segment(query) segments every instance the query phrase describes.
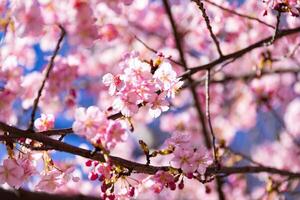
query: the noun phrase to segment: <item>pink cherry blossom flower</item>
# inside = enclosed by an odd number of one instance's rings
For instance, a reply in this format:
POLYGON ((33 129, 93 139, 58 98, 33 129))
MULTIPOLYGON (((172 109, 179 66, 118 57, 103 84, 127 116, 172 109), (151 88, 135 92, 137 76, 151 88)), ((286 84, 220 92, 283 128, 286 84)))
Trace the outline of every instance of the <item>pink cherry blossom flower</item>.
POLYGON ((144 62, 143 62, 138 58, 134 57, 136 58, 129 58, 131 59, 127 60, 128 66, 124 71, 124 75, 134 81, 143 80, 147 80, 151 78, 152 76, 151 71, 151 67, 148 63, 144 62))
POLYGON ((30 0, 28 1, 14 1, 12 4, 13 16, 15 19, 17 32, 22 36, 34 36, 32 37, 40 36, 42 33, 44 23, 43 18, 41 15, 41 9, 37 1, 35 0, 30 0))
POLYGON ((158 95, 156 93, 156 97, 153 102, 148 103, 148 105, 150 108, 149 113, 152 117, 156 118, 160 116, 162 112, 164 112, 168 110, 169 108, 169 103, 166 99, 166 94, 167 93, 163 92, 162 93, 158 95))
POLYGON ((63 184, 61 176, 61 172, 55 169, 45 173, 42 177, 41 175, 41 179, 39 182, 36 186, 35 189, 39 191, 43 191, 48 192, 50 193, 55 191, 57 189, 63 184))
POLYGON ((193 158, 194 162, 197 167, 197 172, 201 173, 199 174, 204 174, 206 170, 207 167, 213 163, 213 160, 211 155, 206 149, 202 147, 203 148, 197 148, 197 149, 194 153, 193 158))
POLYGON ((17 160, 18 165, 23 168, 24 172, 24 173, 21 179, 24 181, 28 180, 29 178, 38 173, 36 169, 35 162, 33 158, 31 153, 25 153, 27 154, 23 154, 22 157, 17 160))
POLYGON ((35 128, 39 131, 45 131, 53 128, 54 126, 55 119, 54 115, 50 114, 41 114, 41 117, 35 120, 34 123, 35 128))
POLYGON ((127 138, 126 129, 122 127, 122 125, 121 123, 117 121, 113 121, 111 120, 107 128, 105 136, 105 140, 106 146, 110 149, 114 148, 117 143, 120 142, 125 141, 127 138))
POLYGON ((109 93, 110 95, 114 95, 117 90, 122 86, 122 80, 121 80, 119 75, 115 76, 109 73, 103 76, 102 81, 104 85, 109 87, 109 93))
POLYGON ((190 142, 191 138, 191 134, 186 134, 179 132, 175 132, 172 136, 165 141, 165 144, 168 146, 174 146, 174 147, 187 144, 190 142))
POLYGON ((68 166, 67 168, 62 170, 63 171, 62 176, 62 180, 63 184, 67 184, 70 181, 79 182, 80 178, 76 176, 73 175, 74 170, 75 172, 75 167, 73 166, 68 166))
POLYGON ((155 175, 150 178, 154 181, 154 183, 151 187, 152 190, 156 193, 160 193, 165 186, 174 185, 175 183, 174 177, 168 172, 162 171, 157 171, 155 175))
POLYGON ((88 109, 81 107, 76 109, 75 114, 75 120, 72 127, 75 133, 88 138, 90 139, 95 136, 99 133, 105 133, 106 127, 108 122, 105 115, 101 112, 99 108, 95 106, 91 106, 87 108, 88 109))
POLYGON ((155 72, 153 76, 153 77, 157 79, 162 83, 163 87, 164 90, 168 90, 170 89, 173 82, 176 81, 177 74, 176 73, 172 68, 172 66, 171 64, 167 62, 162 62, 164 63, 160 64, 158 68, 155 72))
POLYGON ((99 174, 99 175, 103 177, 100 177, 104 179, 109 179, 111 175, 111 166, 109 164, 105 163, 99 163, 99 164, 95 166, 95 172, 99 174))
POLYGON ((138 112, 138 105, 139 96, 133 91, 131 92, 129 92, 123 95, 122 98, 117 98, 113 103, 113 108, 119 111, 125 116, 129 117, 138 112))
POLYGON ((178 146, 176 147, 174 152, 173 153, 174 157, 171 161, 171 164, 173 167, 182 169, 183 172, 187 174, 190 173, 194 172, 197 168, 197 166, 193 157, 194 153, 193 149, 189 146, 188 145, 184 146, 178 146))
POLYGON ((167 97, 174 98, 175 98, 176 94, 178 94, 180 90, 184 83, 183 81, 179 81, 179 79, 177 79, 173 82, 172 82, 170 87, 167 91, 167 97))
POLYGON ((20 166, 18 164, 16 160, 11 158, 8 158, 3 161, 3 165, 0 166, 0 184, 2 184, 6 183, 12 187, 16 188, 17 189, 21 186, 24 180, 23 178, 24 174, 24 169, 20 166))

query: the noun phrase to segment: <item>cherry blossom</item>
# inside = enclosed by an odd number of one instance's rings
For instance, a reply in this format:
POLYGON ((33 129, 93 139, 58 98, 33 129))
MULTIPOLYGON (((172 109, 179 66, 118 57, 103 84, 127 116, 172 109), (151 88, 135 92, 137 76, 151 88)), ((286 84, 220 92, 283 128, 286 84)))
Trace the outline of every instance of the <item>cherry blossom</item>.
POLYGON ((72 196, 88 195, 106 200, 121 199, 164 199, 168 200, 187 199, 271 199, 298 198, 300 165, 299 156, 300 113, 299 88, 300 0, 253 0, 235 1, 217 0, 197 1, 167 0, 158 1, 140 0, 0 0, 0 147, 1 151, 0 184, 3 189, 20 189, 33 195, 37 191, 72 196))
POLYGON ((20 188, 23 183, 24 180, 22 178, 24 175, 24 169, 20 166, 19 165, 16 160, 11 158, 8 158, 3 161, 3 165, 0 166, 0 184, 6 183, 12 187, 16 188, 16 189, 20 188))
POLYGON ((97 133, 103 133, 108 122, 105 116, 100 110, 97 106, 92 106, 86 109, 82 107, 76 109, 75 114, 75 121, 73 124, 73 128, 74 132, 85 137, 90 138, 94 137, 97 133))
POLYGON ((34 124, 35 128, 39 131, 45 131, 50 129, 54 127, 55 117, 51 114, 41 114, 41 117, 35 120, 34 124))
POLYGON ((151 179, 152 179, 154 183, 153 184, 151 187, 151 188, 155 193, 159 193, 165 188, 163 187, 168 187, 173 190, 175 189, 174 186, 176 187, 174 178, 170 173, 162 171, 158 171, 151 179))
POLYGON ((197 169, 196 160, 194 160, 193 155, 193 150, 191 147, 185 146, 183 147, 182 146, 175 148, 175 149, 174 153, 173 151, 174 157, 171 161, 172 166, 176 168, 181 168, 183 172, 187 174, 190 173, 194 172, 197 169))

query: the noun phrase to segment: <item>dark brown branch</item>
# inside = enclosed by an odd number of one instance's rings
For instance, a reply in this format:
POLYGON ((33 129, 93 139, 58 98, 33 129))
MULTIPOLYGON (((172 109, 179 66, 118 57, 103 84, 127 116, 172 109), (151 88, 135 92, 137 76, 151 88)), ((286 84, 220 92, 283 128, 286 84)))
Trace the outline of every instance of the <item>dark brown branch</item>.
MULTIPOLYGON (((208 149, 211 149, 211 143, 209 135, 209 132, 206 123, 204 114, 202 110, 198 95, 196 91, 196 87, 193 83, 194 81, 191 76, 187 77, 187 78, 191 86, 190 89, 191 92, 193 97, 195 106, 198 116, 199 122, 201 123, 202 127, 202 131, 204 138, 205 144, 208 149)), ((173 18, 170 6, 168 2, 168 0, 163 0, 164 6, 171 24, 173 33, 175 40, 176 46, 179 53, 181 62, 183 65, 184 70, 187 71, 188 67, 185 58, 181 41, 181 39, 177 30, 176 24, 174 18, 173 18)), ((220 200, 224 200, 225 196, 222 190, 221 178, 217 176, 217 187, 219 198, 220 200)), ((222 56, 222 52, 221 54, 221 58, 222 56)))
MULTIPOLYGON (((18 128, 8 125, 0 121, 0 129, 4 131, 9 133, 8 137, 15 138, 26 138, 34 140, 50 146, 55 150, 69 153, 101 162, 105 162, 104 155, 98 152, 92 155, 92 151, 87 150, 59 141, 55 140, 44 135, 38 133, 30 132, 30 130, 22 130, 18 128)), ((214 175, 227 175, 243 173, 259 173, 263 172, 272 174, 276 174, 293 178, 300 178, 300 172, 298 173, 278 169, 270 167, 262 166, 256 166, 234 167, 225 167, 221 166, 220 168, 213 166, 207 168, 206 174, 207 176, 214 175)), ((170 167, 166 166, 155 166, 143 164, 138 163, 117 157, 113 156, 108 157, 112 163, 132 170, 137 173, 154 174, 160 170, 168 171, 170 167)))
POLYGON ((6 200, 101 200, 101 198, 100 197, 96 197, 80 195, 70 195, 56 194, 52 194, 37 192, 33 192, 21 189, 17 190, 7 190, 0 188, 0 195, 1 199, 6 200))
POLYGON ((214 160, 216 164, 218 163, 217 156, 216 143, 216 139, 212 125, 210 113, 210 80, 210 70, 207 70, 206 76, 205 87, 206 105, 206 116, 210 131, 212 138, 212 144, 214 156, 214 160))
MULTIPOLYGON (((200 71, 211 69, 217 65, 222 63, 227 60, 235 58, 236 59, 251 51, 255 49, 263 46, 272 40, 273 36, 270 36, 266 38, 259 41, 244 48, 232 53, 225 55, 224 56, 213 61, 207 64, 202 65, 191 68, 182 74, 179 78, 181 78, 181 80, 185 80, 186 79, 190 76, 200 71)), ((296 33, 300 32, 300 27, 297 27, 297 28, 281 30, 277 35, 276 38, 276 40, 286 36, 292 35, 296 33)))
POLYGON ((252 20, 267 26, 274 29, 276 28, 274 26, 267 23, 259 19, 260 18, 253 17, 249 15, 242 14, 236 11, 225 7, 208 0, 203 0, 206 2, 227 12, 234 15, 245 18, 249 20, 252 20))
POLYGON ((200 0, 191 0, 193 1, 197 4, 202 13, 202 15, 205 20, 206 25, 208 30, 210 33, 210 35, 214 42, 216 46, 218 52, 221 58, 223 55, 223 54, 220 47, 220 44, 216 36, 213 32, 212 27, 210 23, 210 20, 206 12, 206 10, 202 1, 200 0))
POLYGON ((176 45, 177 49, 178 50, 182 65, 185 70, 188 70, 187 63, 185 59, 184 53, 181 42, 181 37, 178 32, 176 24, 172 14, 170 5, 169 4, 168 0, 163 0, 164 7, 168 17, 171 24, 172 29, 176 45))
MULTIPOLYGON (((207 147, 207 148, 211 148, 211 144, 208 129, 206 125, 205 118, 199 101, 197 91, 196 93, 196 88, 193 83, 194 82, 192 78, 188 76, 186 77, 191 86, 190 89, 191 92, 193 97, 196 109, 198 116, 199 122, 201 122, 202 126, 205 143, 207 147)), ((185 60, 185 56, 184 55, 180 37, 178 33, 176 24, 172 14, 170 6, 168 2, 168 0, 163 0, 164 6, 170 22, 172 27, 173 34, 175 39, 176 46, 180 56, 181 62, 185 71, 189 71, 187 64, 185 60)))
POLYGON ((28 129, 33 130, 34 121, 36 112, 38 107, 39 101, 42 95, 43 90, 45 86, 45 84, 50 75, 50 73, 54 65, 54 61, 57 55, 58 55, 58 51, 60 50, 61 44, 66 33, 63 27, 61 26, 59 26, 61 31, 61 34, 58 41, 54 51, 50 59, 50 61, 47 68, 46 73, 41 86, 40 87, 38 91, 37 97, 35 98, 31 114, 31 120, 28 129))
MULTIPOLYGON (((264 76, 276 74, 295 73, 300 73, 300 67, 286 67, 288 68, 283 68, 265 71, 262 71, 260 75, 258 76, 256 72, 252 72, 239 75, 232 75, 228 74, 221 78, 218 78, 210 80, 210 84, 218 84, 227 83, 232 81, 236 81, 240 80, 247 81, 257 78, 260 78, 264 76)), ((196 81, 195 79, 194 84, 204 84, 206 77, 204 77, 197 80, 196 81)), ((188 84, 186 84, 181 88, 183 89, 188 87, 188 84)))
POLYGON ((72 133, 73 133, 73 132, 72 128, 67 128, 63 129, 56 129, 50 130, 39 132, 37 133, 49 136, 56 135, 66 135, 72 133))
POLYGON ((273 44, 276 39, 276 37, 279 31, 280 20, 281 16, 281 12, 279 11, 278 11, 276 19, 276 25, 274 34, 271 41, 270 41, 266 44, 269 45, 273 44))

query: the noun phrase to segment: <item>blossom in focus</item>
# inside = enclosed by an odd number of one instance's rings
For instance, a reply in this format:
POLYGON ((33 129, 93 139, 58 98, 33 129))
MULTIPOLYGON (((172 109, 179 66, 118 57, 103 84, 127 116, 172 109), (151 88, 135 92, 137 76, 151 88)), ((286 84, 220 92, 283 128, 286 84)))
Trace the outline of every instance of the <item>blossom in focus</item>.
POLYGON ((120 76, 115 76, 110 73, 103 75, 102 81, 104 85, 109 87, 109 93, 110 95, 114 95, 118 88, 119 90, 122 84, 122 80, 121 82, 120 76))
POLYGON ((167 100, 166 99, 166 93, 162 93, 158 95, 159 94, 154 95, 156 96, 154 100, 147 105, 150 107, 149 113, 152 117, 156 118, 160 116, 162 112, 164 112, 168 110, 169 108, 169 104, 167 100))
POLYGON ((121 123, 117 121, 113 121, 111 120, 107 128, 105 136, 105 142, 108 149, 111 149, 119 142, 125 141, 127 138, 126 130, 122 125, 121 123))
POLYGON ((152 190, 156 193, 160 193, 165 186, 170 187, 170 189, 174 190, 176 187, 174 178, 169 172, 161 171, 157 171, 155 175, 151 177, 151 181, 152 179, 154 183, 153 184, 151 187, 152 190))
POLYGON ((94 106, 91 106, 87 108, 88 109, 81 107, 76 109, 75 114, 75 120, 72 127, 74 132, 78 134, 87 138, 91 138, 95 136, 98 133, 104 133, 108 122, 105 115, 101 111, 98 107, 94 106))
POLYGON ((203 174, 205 173, 207 167, 213 163, 213 159, 209 152, 204 148, 198 148, 194 153, 193 158, 195 165, 196 163, 197 168, 198 169, 196 169, 198 173, 203 174))
POLYGON ((176 147, 174 152, 173 153, 174 157, 171 161, 172 168, 173 167, 182 169, 183 172, 187 174, 190 173, 194 172, 197 168, 197 166, 193 157, 194 153, 193 149, 189 146, 185 145, 187 146, 178 146, 176 147))
POLYGON ((167 90, 171 88, 172 84, 176 81, 177 75, 175 71, 172 68, 171 64, 167 62, 163 62, 163 63, 159 65, 159 67, 155 72, 153 77, 159 80, 163 86, 163 89, 167 90))
POLYGON ((50 114, 41 114, 41 117, 35 120, 34 123, 35 128, 39 131, 45 131, 53 128, 54 126, 55 119, 54 115, 50 114))

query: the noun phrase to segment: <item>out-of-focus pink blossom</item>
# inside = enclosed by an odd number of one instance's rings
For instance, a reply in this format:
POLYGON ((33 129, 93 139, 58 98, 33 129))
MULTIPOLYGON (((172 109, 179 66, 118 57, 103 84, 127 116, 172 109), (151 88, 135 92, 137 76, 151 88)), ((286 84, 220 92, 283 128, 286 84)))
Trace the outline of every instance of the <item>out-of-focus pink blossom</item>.
POLYGON ((23 184, 24 178, 23 180, 24 173, 24 169, 18 164, 16 160, 11 158, 8 158, 3 161, 3 165, 0 166, 0 184, 2 184, 6 183, 12 187, 16 188, 17 189, 23 184))
POLYGON ((284 120, 287 128, 292 134, 299 135, 300 133, 300 124, 298 123, 294 123, 300 120, 300 99, 298 98, 297 98, 295 99, 289 103, 288 108, 287 106, 286 112, 284 116, 284 120))
POLYGON ((36 186, 35 189, 41 191, 49 192, 49 193, 53 192, 63 184, 61 176, 61 172, 57 171, 59 170, 54 169, 46 173, 42 176, 40 181, 39 182, 36 186))

